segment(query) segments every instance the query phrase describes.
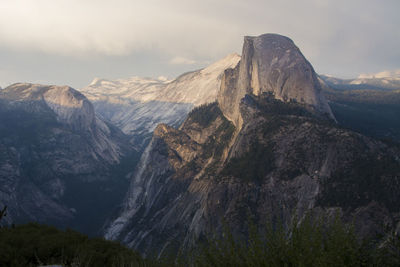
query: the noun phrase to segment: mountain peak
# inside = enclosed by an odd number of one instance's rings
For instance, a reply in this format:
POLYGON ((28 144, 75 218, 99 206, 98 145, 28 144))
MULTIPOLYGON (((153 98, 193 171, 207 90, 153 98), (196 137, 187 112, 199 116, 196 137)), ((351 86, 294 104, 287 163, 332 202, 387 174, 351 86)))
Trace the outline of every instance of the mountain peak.
POLYGON ((331 118, 334 118, 330 108, 322 94, 321 87, 316 74, 312 66, 305 58, 299 49, 290 38, 276 34, 265 34, 255 37, 248 36, 244 37, 244 42, 242 56, 240 63, 233 69, 225 71, 222 81, 218 99, 221 109, 226 117, 231 120, 234 124, 240 126, 241 122, 239 111, 239 104, 241 99, 247 94, 259 95, 268 92, 273 94, 275 98, 286 102, 293 100, 304 105, 309 109, 319 113, 326 114, 331 118))
POLYGON ((95 77, 91 83, 90 82, 89 86, 97 86, 101 85, 102 81, 103 81, 105 80, 97 77, 95 77))
POLYGON ((95 122, 95 116, 94 109, 92 105, 85 96, 78 91, 68 86, 45 85, 25 83, 16 83, 4 89, 4 98, 14 101, 42 101, 56 114, 59 121, 68 124, 73 128, 80 129, 87 129, 95 122))
POLYGON ((282 35, 271 33, 266 33, 268 34, 263 34, 259 36, 245 36, 244 38, 244 42, 252 41, 253 42, 258 42, 258 45, 265 45, 265 48, 270 48, 275 46, 277 48, 297 48, 292 40, 288 37, 282 35))
POLYGON ((398 70, 387 70, 376 73, 368 74, 360 74, 358 77, 358 79, 380 79, 384 78, 395 79, 400 79, 400 69, 396 69, 398 70))
POLYGON ((221 71, 222 70, 235 67, 240 60, 241 56, 240 55, 236 53, 232 53, 212 64, 201 70, 201 73, 204 74, 217 72, 220 73, 221 71))

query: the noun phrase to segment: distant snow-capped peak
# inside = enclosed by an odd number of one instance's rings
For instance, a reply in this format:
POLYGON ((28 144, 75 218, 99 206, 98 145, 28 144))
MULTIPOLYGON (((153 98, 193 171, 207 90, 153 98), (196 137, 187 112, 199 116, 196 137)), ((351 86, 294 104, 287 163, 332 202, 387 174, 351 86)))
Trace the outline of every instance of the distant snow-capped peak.
POLYGON ((95 101, 104 100, 110 101, 110 98, 118 98, 118 101, 128 100, 127 99, 141 102, 156 101, 184 103, 191 103, 195 105, 199 105, 205 103, 215 101, 219 88, 220 78, 225 69, 235 67, 241 58, 238 54, 231 54, 222 59, 201 70, 186 73, 173 80, 169 80, 165 77, 153 78, 132 77, 124 79, 111 80, 96 78, 86 87, 80 90, 91 100, 95 101))
POLYGON ((373 74, 360 74, 358 77, 358 79, 385 79, 383 78, 393 79, 397 80, 400 79, 400 69, 398 69, 396 70, 388 71, 388 70, 373 74))
POLYGON ((118 127, 125 133, 133 137, 133 143, 138 146, 144 146, 151 136, 151 134, 159 123, 165 123, 174 126, 179 126, 182 122, 190 110, 195 106, 216 101, 217 95, 220 88, 221 80, 225 69, 230 68, 234 68, 238 63, 241 57, 237 54, 231 54, 203 69, 186 73, 181 75, 173 80, 169 80, 165 77, 151 78, 132 77, 127 79, 109 80, 96 78, 86 87, 80 90, 94 104, 96 111, 103 118, 111 122, 118 127))

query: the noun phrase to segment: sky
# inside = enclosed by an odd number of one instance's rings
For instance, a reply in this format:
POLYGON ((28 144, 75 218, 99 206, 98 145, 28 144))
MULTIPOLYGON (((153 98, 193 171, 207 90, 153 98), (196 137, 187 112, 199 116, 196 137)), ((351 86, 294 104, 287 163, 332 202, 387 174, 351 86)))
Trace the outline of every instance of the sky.
POLYGON ((356 77, 360 74, 400 69, 400 0, 246 0, 148 0, 144 1, 128 0, 0 0, 0 86, 4 87, 16 82, 29 82, 46 84, 69 85, 78 89, 87 85, 96 77, 108 79, 127 78, 133 76, 173 78, 185 72, 201 68, 234 52, 240 54, 244 35, 254 36, 266 33, 278 33, 290 37, 313 65, 317 73, 344 78, 356 77))

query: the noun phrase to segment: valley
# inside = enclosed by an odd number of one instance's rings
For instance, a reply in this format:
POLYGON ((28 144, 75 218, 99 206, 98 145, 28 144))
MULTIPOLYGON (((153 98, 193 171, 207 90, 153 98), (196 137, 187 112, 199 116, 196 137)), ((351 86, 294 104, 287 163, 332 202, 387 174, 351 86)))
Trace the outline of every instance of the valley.
POLYGON ((196 248, 213 235, 219 236, 228 228, 234 240, 248 240, 250 233, 249 224, 260 230, 269 222, 289 234, 296 228, 295 222, 306 220, 312 214, 311 224, 324 217, 328 226, 337 218, 346 225, 352 224, 355 229, 354 235, 362 239, 389 238, 388 230, 398 232, 400 228, 399 192, 400 188, 400 95, 395 78, 379 77, 349 80, 343 80, 318 74, 291 39, 277 34, 265 34, 255 37, 245 36, 241 56, 232 54, 200 70, 185 73, 172 80, 133 77, 119 80, 94 79, 88 86, 78 90, 65 86, 17 83, 0 90, 0 204, 7 207, 7 216, 0 221, 3 226, 33 222, 52 225, 60 229, 71 228, 93 237, 101 236, 139 252, 143 256, 161 258, 165 255, 176 255, 196 248))

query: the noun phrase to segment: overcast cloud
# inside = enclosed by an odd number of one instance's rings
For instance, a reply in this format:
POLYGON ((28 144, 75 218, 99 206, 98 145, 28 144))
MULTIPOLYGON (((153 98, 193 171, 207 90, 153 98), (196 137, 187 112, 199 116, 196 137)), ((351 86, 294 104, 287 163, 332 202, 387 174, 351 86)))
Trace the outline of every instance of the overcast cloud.
POLYGON ((375 72, 400 68, 400 0, 283 0, 279 1, 259 0, 184 0, 149 0, 145 1, 125 0, 0 0, 0 87, 21 81, 71 85, 77 88, 85 86, 95 77, 112 79, 133 76, 147 76, 156 77, 163 75, 171 78, 183 72, 200 68, 233 52, 240 53, 244 35, 257 35, 269 32, 280 33, 293 39, 318 72, 343 77, 353 77, 365 72, 375 72))

